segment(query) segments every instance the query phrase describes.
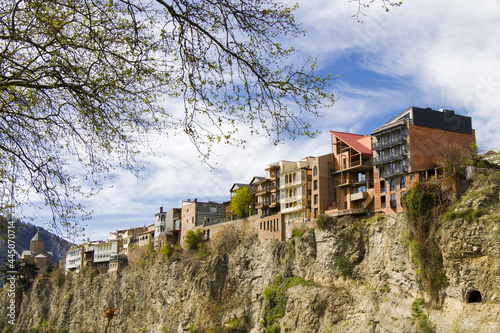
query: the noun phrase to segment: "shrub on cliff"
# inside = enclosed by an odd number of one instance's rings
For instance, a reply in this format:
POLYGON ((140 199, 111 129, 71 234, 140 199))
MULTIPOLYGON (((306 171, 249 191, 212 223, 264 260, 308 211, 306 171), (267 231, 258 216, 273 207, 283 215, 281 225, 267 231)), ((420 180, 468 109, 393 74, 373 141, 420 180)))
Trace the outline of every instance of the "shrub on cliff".
POLYGON ((201 246, 202 238, 203 235, 200 229, 198 229, 195 231, 191 230, 187 231, 185 238, 185 242, 188 249, 194 251, 198 250, 201 246))

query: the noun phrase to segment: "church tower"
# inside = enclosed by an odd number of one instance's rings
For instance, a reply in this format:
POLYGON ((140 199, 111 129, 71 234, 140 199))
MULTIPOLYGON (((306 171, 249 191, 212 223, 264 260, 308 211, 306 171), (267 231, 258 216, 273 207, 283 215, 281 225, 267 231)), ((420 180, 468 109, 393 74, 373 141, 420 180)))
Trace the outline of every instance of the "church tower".
POLYGON ((39 229, 38 227, 36 235, 31 239, 30 244, 30 249, 31 253, 33 253, 39 251, 44 251, 44 243, 43 239, 39 233, 39 229))

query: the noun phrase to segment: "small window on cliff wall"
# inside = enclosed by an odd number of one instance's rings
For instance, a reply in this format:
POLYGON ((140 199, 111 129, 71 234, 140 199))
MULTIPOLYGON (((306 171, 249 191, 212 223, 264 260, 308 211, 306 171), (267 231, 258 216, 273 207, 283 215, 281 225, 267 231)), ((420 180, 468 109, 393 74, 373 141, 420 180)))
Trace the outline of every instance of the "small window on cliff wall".
POLYGON ((481 303, 482 301, 482 296, 480 292, 476 290, 472 290, 467 293, 466 300, 467 303, 481 303))

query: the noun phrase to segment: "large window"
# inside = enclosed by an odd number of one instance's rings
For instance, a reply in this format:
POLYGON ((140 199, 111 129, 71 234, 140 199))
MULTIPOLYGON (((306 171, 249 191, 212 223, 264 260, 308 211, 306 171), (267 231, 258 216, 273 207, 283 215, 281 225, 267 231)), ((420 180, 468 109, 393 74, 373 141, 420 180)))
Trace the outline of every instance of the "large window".
POLYGON ((365 182, 366 180, 366 174, 364 173, 358 173, 358 182, 365 182))
POLYGON ((318 170, 317 166, 314 166, 313 173, 314 176, 316 176, 318 172, 318 170))
POLYGON ((402 176, 400 180, 400 189, 402 189, 406 188, 406 180, 405 176, 402 176))
POLYGON ((394 193, 392 194, 391 195, 391 199, 390 204, 391 208, 393 208, 397 207, 396 194, 394 193))
POLYGON ((391 192, 396 190, 396 183, 395 179, 391 179, 390 184, 390 190, 391 192))

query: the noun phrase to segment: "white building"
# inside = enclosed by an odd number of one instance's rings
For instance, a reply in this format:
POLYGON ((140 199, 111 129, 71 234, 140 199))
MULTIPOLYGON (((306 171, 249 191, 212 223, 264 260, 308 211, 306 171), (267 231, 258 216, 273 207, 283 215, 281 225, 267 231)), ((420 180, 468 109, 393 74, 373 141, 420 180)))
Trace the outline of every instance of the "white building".
POLYGON ((82 263, 82 248, 81 246, 77 247, 77 248, 69 250, 67 254, 66 255, 66 261, 65 270, 66 274, 69 271, 73 271, 77 273, 80 271, 82 263))

